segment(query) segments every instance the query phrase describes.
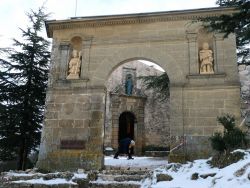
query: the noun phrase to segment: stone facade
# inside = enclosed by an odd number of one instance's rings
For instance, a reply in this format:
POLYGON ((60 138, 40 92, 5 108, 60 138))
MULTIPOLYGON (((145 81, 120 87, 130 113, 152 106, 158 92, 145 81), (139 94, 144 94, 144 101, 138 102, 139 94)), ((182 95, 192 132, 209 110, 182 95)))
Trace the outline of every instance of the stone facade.
POLYGON ((168 74, 170 81, 170 126, 171 148, 179 144, 182 139, 186 139, 184 153, 192 156, 199 157, 209 154, 208 137, 216 130, 221 129, 216 120, 217 116, 226 113, 235 114, 236 120, 240 121, 240 89, 236 59, 235 35, 230 35, 224 39, 223 34, 213 33, 208 33, 202 29, 201 23, 192 21, 197 18, 232 13, 235 9, 225 8, 210 8, 206 9, 166 12, 110 16, 104 16, 77 18, 66 20, 54 20, 46 22, 48 36, 53 38, 51 70, 46 102, 46 115, 43 130, 39 158, 37 166, 40 168, 53 170, 82 168, 91 169, 99 169, 103 167, 104 122, 105 114, 105 83, 112 72, 120 65, 133 60, 142 59, 154 62, 162 67, 168 74), (204 42, 208 43, 210 49, 213 53, 213 74, 200 74, 200 68, 199 53, 204 42), (70 56, 73 49, 81 52, 81 65, 78 79, 67 80, 70 56), (61 143, 71 143, 66 146, 61 143))
POLYGON ((123 112, 131 112, 135 115, 136 121, 134 129, 135 129, 135 135, 134 139, 136 142, 135 154, 137 155, 142 153, 149 148, 167 148, 170 144, 170 137, 169 114, 169 99, 162 101, 156 98, 155 91, 151 90, 146 90, 145 86, 140 79, 136 79, 141 76, 157 75, 161 75, 163 72, 151 66, 145 64, 138 61, 131 61, 120 66, 115 70, 112 73, 107 81, 106 86, 107 90, 106 107, 105 130, 105 135, 104 146, 116 149, 118 146, 119 118, 123 112), (124 92, 125 84, 126 74, 133 74, 135 78, 134 83, 133 95, 129 96, 124 92))

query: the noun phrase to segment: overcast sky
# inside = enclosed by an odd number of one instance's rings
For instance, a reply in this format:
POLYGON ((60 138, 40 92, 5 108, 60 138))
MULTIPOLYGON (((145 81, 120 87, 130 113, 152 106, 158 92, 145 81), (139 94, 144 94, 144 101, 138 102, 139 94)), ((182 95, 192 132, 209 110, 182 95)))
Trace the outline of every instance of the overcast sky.
POLYGON ((215 0, 0 0, 0 21, 1 25, 0 34, 0 41, 1 39, 0 47, 10 47, 12 43, 12 38, 19 38, 21 33, 18 29, 19 27, 25 29, 27 25, 27 18, 25 13, 30 11, 31 9, 35 10, 39 7, 45 3, 45 7, 47 8, 47 12, 52 13, 50 19, 65 19, 76 16, 82 16, 105 15, 113 14, 136 13, 160 11, 178 10, 187 9, 204 8, 217 6, 215 4, 215 0))

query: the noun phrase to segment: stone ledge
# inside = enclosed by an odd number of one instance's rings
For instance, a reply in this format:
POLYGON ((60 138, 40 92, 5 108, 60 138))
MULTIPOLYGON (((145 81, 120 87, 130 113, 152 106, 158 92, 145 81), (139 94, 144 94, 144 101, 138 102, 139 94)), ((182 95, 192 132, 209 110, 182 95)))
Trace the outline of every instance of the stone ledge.
POLYGON ((87 78, 73 79, 60 79, 55 82, 59 83, 74 83, 85 82, 89 81, 89 78, 85 77, 87 78))
POLYGON ((145 100, 148 98, 145 96, 131 95, 122 94, 118 93, 110 93, 111 96, 123 97, 124 98, 139 99, 145 100))
POLYGON ((145 155, 147 156, 158 157, 167 157, 169 155, 169 151, 145 151, 145 155))
POLYGON ((205 79, 210 78, 208 79, 213 78, 222 78, 226 77, 226 73, 217 73, 213 74, 190 74, 186 76, 186 78, 191 79, 205 79))

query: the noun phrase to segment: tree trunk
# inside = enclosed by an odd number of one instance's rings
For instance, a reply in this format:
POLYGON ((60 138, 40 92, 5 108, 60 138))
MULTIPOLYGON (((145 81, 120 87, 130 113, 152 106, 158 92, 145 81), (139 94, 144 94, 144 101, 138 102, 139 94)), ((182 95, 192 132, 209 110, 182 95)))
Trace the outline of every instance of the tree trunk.
POLYGON ((26 146, 26 140, 27 139, 23 138, 20 145, 19 154, 18 166, 18 170, 25 170, 26 168, 27 154, 26 149, 27 151, 26 146))

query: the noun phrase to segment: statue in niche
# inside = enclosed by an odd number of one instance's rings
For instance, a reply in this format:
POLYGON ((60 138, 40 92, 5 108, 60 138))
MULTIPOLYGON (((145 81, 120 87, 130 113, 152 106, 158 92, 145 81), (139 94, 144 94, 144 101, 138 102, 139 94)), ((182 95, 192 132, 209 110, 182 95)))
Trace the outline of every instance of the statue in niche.
POLYGON ((209 44, 206 42, 204 42, 202 48, 199 53, 200 61, 200 74, 210 74, 214 73, 213 66, 213 54, 212 50, 209 49, 209 44))
POLYGON ((68 71, 69 75, 68 73, 67 79, 79 79, 80 74, 81 58, 81 50, 78 54, 78 51, 74 49, 72 52, 72 58, 70 59, 68 71))
POLYGON ((129 73, 126 78, 125 87, 125 94, 128 95, 132 95, 133 87, 133 82, 132 77, 129 73))

